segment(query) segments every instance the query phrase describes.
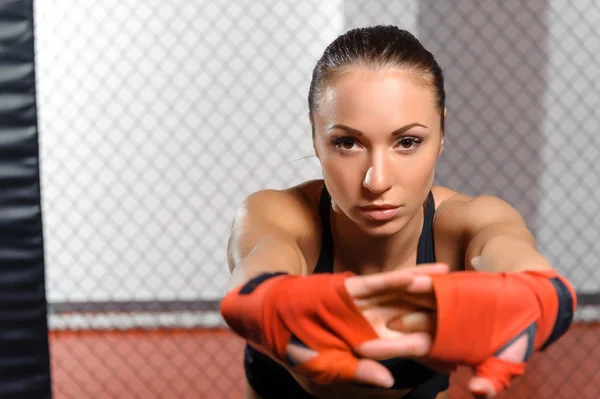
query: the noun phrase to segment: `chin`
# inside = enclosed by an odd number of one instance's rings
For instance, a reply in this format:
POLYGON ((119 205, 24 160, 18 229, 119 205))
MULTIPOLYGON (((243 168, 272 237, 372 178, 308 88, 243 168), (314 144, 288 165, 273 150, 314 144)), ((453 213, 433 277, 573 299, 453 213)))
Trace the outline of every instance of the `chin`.
POLYGON ((401 231, 403 226, 398 219, 394 219, 389 221, 382 222, 374 221, 368 219, 360 224, 361 229, 367 234, 374 237, 379 237, 383 238, 391 236, 396 234, 401 231))

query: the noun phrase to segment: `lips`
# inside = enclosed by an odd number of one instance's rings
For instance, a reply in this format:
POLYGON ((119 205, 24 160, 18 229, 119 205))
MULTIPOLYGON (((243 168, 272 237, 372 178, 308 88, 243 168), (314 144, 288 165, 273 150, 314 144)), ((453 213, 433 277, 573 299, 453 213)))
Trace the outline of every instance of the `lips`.
POLYGON ((400 206, 387 205, 375 206, 368 206, 360 207, 361 212, 366 218, 377 221, 382 221, 389 220, 393 218, 399 213, 400 206))

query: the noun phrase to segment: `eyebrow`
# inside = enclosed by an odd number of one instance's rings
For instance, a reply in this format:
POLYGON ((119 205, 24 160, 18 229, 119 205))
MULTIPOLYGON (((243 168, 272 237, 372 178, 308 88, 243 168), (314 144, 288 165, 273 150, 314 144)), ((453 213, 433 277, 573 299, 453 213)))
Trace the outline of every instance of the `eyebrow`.
MULTIPOLYGON (((359 130, 346 126, 342 124, 335 124, 327 128, 327 132, 334 129, 341 129, 358 136, 363 135, 363 133, 359 130)), ((401 134, 414 127, 420 127, 427 128, 427 126, 415 122, 404 126, 392 132, 391 135, 394 136, 401 134)))

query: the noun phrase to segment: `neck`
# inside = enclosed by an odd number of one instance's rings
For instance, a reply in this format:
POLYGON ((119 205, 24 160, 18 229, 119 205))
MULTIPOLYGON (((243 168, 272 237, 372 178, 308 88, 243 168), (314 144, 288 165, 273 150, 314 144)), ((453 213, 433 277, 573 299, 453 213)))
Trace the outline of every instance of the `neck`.
POLYGON ((332 212, 331 226, 333 234, 334 246, 339 257, 343 264, 345 269, 358 274, 368 274, 394 270, 400 267, 409 266, 414 266, 416 259, 417 247, 423 226, 424 216, 423 207, 417 212, 400 231, 390 236, 381 237, 367 234, 342 213, 332 212))

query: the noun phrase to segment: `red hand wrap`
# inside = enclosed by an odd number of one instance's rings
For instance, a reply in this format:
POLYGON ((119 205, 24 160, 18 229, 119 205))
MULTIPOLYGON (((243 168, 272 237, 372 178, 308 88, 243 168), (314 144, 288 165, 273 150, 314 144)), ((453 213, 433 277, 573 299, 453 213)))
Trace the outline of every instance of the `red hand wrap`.
POLYGON ((243 292, 250 290, 245 286, 232 291, 221 301, 221 312, 228 325, 238 334, 268 354, 288 364, 287 359, 286 347, 293 335, 300 341, 318 353, 317 357, 296 367, 296 370, 310 377, 317 382, 324 384, 334 381, 348 381, 353 380, 358 360, 352 353, 353 349, 365 341, 378 338, 378 336, 356 306, 345 288, 344 281, 351 273, 303 276, 280 275, 258 283, 249 294, 243 292))
POLYGON ((523 375, 527 366, 524 362, 518 363, 513 363, 494 357, 490 357, 477 366, 475 371, 477 376, 483 377, 489 379, 494 385, 495 392, 499 392, 506 388, 515 377, 523 375))
POLYGON ((576 296, 572 286, 555 272, 556 271, 530 271, 495 274, 471 271, 432 276, 437 305, 437 327, 432 349, 429 355, 432 359, 450 363, 464 364, 478 367, 477 374, 492 380, 498 392, 507 386, 510 379, 524 372, 525 363, 511 364, 493 357, 514 339, 526 332, 528 328, 534 327, 533 334, 528 353, 543 347, 552 335, 552 339, 558 338, 554 329, 557 324, 562 324, 564 328, 559 328, 559 336, 566 330, 576 307, 576 296), (571 298, 561 304, 557 290, 551 279, 558 279, 567 290, 571 298), (573 304, 566 314, 560 312, 565 303, 573 304))

